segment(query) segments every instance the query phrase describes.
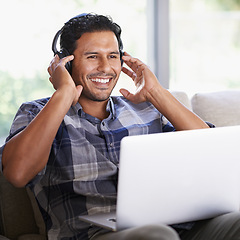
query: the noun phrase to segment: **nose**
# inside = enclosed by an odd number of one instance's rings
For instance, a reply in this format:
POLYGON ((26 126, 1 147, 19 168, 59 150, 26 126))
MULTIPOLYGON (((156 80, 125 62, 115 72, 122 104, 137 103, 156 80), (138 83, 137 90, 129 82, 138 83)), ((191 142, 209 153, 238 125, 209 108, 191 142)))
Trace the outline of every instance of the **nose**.
POLYGON ((99 58, 98 66, 97 70, 101 72, 107 73, 111 71, 112 69, 112 68, 109 62, 108 58, 104 57, 100 59, 99 58))

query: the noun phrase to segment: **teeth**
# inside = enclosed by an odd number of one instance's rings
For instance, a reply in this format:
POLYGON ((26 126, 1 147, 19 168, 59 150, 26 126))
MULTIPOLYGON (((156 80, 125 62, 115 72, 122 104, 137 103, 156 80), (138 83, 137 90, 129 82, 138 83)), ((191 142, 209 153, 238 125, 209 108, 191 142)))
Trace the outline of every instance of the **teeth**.
POLYGON ((111 80, 109 79, 105 79, 95 78, 90 80, 94 82, 105 83, 107 83, 111 80))

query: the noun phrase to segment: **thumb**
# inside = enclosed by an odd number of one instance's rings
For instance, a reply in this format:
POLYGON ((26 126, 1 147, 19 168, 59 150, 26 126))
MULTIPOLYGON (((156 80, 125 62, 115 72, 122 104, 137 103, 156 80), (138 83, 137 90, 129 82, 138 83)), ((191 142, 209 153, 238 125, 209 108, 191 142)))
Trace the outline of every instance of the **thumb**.
POLYGON ((127 99, 131 101, 133 101, 134 95, 127 90, 125 89, 120 89, 120 93, 127 99))
POLYGON ((76 88, 77 94, 74 99, 72 105, 72 106, 76 105, 82 92, 83 88, 81 85, 77 85, 76 88))
POLYGON ((83 86, 82 85, 77 85, 76 88, 79 95, 79 98, 82 92, 83 88, 83 86))

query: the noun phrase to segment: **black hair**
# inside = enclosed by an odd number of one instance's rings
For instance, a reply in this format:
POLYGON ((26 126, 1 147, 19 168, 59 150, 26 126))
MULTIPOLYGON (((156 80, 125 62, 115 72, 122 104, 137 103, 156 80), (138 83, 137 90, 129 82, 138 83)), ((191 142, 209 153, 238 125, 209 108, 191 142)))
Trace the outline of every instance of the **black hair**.
POLYGON ((108 31, 112 31, 115 35, 117 39, 119 46, 119 50, 121 54, 123 47, 123 46, 121 38, 121 28, 118 24, 114 23, 111 17, 91 13, 89 14, 80 15, 69 20, 69 21, 65 23, 64 27, 62 29, 62 33, 60 39, 60 45, 61 49, 65 49, 70 53, 68 54, 73 54, 73 53, 76 48, 76 41, 85 33, 89 32, 108 31))

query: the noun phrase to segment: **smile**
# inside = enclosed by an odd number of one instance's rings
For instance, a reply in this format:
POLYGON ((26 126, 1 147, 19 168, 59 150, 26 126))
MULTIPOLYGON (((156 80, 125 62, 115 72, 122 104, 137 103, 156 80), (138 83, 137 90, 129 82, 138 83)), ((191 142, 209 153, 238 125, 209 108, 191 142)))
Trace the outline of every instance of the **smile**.
POLYGON ((94 82, 100 83, 104 83, 102 84, 107 83, 112 79, 110 78, 105 79, 107 78, 91 78, 90 80, 94 82))

